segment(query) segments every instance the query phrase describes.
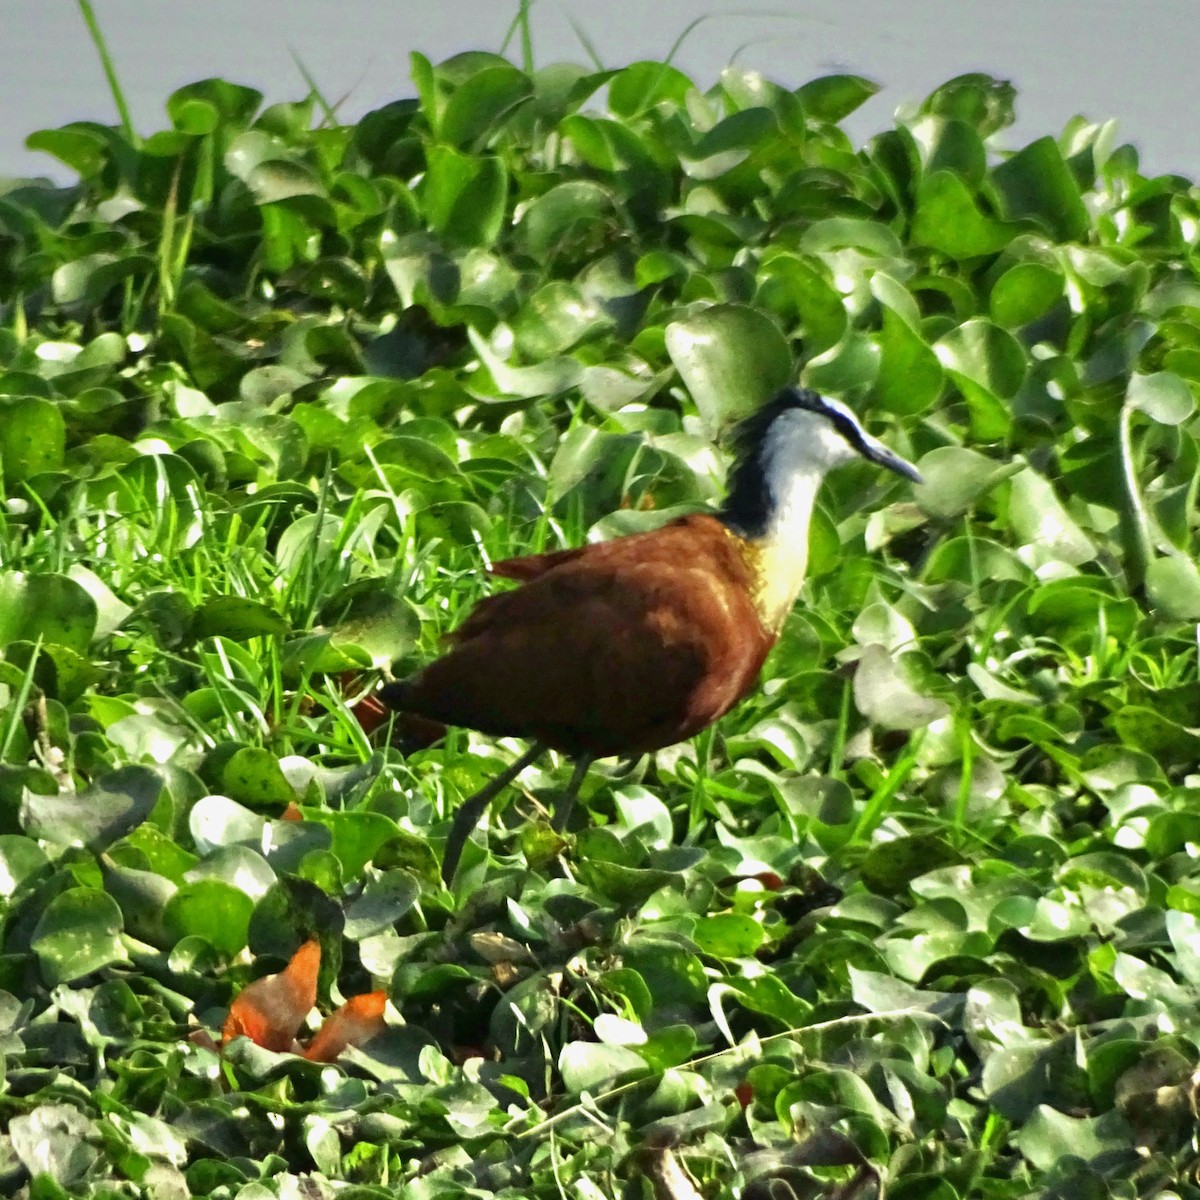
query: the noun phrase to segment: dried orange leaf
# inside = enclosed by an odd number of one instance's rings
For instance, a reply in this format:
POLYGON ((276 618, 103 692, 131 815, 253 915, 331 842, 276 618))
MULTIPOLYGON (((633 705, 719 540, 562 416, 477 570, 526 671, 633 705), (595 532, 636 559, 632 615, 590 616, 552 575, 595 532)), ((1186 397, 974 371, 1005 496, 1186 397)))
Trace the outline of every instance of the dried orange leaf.
POLYGON ((236 1036, 245 1035, 261 1047, 278 1052, 291 1051, 297 1033, 316 1000, 317 977, 320 965, 320 945, 316 939, 311 939, 299 948, 284 971, 258 980, 246 987, 233 1002, 222 1032, 222 1045, 226 1044, 236 1036))
POLYGON ((333 1062, 347 1046, 360 1046, 383 1030, 385 1023, 383 1016, 388 993, 376 991, 351 998, 327 1019, 303 1054, 308 1060, 319 1062, 333 1062))

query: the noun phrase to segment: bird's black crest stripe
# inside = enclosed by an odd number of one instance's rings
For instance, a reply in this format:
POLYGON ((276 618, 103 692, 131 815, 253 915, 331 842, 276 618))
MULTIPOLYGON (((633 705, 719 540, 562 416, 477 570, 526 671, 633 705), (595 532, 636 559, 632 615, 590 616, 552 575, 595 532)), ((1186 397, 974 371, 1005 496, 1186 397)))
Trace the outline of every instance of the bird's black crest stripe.
POLYGON ((765 534, 774 502, 768 483, 762 454, 770 428, 779 417, 790 410, 801 409, 820 414, 829 421, 854 449, 861 453, 867 452, 861 427, 811 389, 790 386, 735 426, 730 439, 735 460, 728 479, 727 498, 720 515, 725 522, 742 536, 756 538, 765 534))

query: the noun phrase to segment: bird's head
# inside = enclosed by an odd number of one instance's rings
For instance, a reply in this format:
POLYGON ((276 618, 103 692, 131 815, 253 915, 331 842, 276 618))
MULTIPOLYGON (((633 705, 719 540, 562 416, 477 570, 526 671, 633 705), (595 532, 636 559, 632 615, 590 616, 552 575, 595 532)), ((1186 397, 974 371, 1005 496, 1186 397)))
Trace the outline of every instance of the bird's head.
POLYGON ((791 387, 782 392, 735 428, 732 439, 736 461, 729 477, 729 493, 724 512, 727 520, 750 536, 758 535, 784 500, 794 480, 803 479, 818 482, 828 471, 862 458, 913 481, 922 482, 916 468, 866 431, 853 411, 841 402, 806 388, 791 387))
POLYGON ((764 474, 812 469, 823 473, 861 457, 918 483, 922 479, 916 468, 865 431, 856 414, 842 402, 803 388, 788 388, 738 426, 734 434, 734 444, 740 460, 748 457, 756 460, 764 474))

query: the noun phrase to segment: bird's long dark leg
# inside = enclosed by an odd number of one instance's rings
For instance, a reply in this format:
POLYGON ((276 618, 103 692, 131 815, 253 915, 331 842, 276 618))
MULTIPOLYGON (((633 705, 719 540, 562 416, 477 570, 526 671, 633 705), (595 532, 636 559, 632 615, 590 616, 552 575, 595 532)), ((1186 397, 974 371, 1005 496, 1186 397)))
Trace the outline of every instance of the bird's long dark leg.
POLYGON ((444 851, 442 866, 442 877, 447 886, 452 882, 460 858, 466 842, 491 800, 523 771, 545 752, 547 746, 535 741, 514 763, 479 791, 465 800, 456 811, 444 851))
POLYGON ((585 753, 580 755, 576 760, 573 772, 565 793, 555 801, 552 826, 556 832, 561 832, 565 828, 573 809, 580 788, 590 766, 594 760, 594 756, 585 753))

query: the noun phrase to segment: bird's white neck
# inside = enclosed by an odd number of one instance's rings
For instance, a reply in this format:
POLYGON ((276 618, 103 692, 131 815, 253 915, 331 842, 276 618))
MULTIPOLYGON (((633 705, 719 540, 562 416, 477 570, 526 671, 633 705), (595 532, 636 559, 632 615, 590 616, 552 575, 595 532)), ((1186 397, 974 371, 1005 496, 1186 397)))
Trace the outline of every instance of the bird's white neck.
POLYGON ((777 482, 776 499, 763 532, 749 541, 752 568, 755 577, 754 602, 763 626, 775 634, 780 630, 802 587, 807 569, 810 526, 815 498, 825 474, 823 467, 810 465, 792 471, 786 480, 777 482))

